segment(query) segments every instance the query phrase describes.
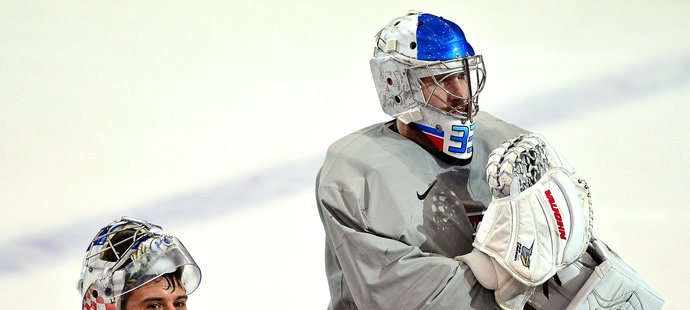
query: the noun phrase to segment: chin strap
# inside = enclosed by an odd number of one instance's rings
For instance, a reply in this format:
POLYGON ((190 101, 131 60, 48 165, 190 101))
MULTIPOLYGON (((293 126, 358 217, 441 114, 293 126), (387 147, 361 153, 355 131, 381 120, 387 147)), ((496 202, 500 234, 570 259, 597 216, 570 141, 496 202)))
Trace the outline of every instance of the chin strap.
POLYGON ((394 117, 398 119, 405 124, 409 124, 423 119, 420 109, 418 107, 416 108, 410 109, 394 116, 394 117))

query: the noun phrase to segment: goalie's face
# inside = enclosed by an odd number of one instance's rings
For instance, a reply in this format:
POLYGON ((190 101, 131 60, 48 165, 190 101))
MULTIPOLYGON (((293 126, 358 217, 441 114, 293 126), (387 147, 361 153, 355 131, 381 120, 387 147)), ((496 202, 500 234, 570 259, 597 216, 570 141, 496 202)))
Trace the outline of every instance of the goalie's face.
POLYGON ((426 77, 421 79, 423 85, 421 86, 425 101, 430 105, 441 110, 455 115, 459 115, 463 112, 467 112, 469 97, 469 91, 468 84, 462 73, 455 73, 443 76, 436 76, 426 77))
POLYGON ((416 126, 437 149, 452 157, 459 159, 469 159, 472 155, 472 139, 474 127, 474 114, 476 114, 476 102, 472 103, 473 99, 470 95, 470 88, 463 70, 454 70, 448 73, 440 75, 432 75, 418 79, 425 104, 421 111, 422 119, 415 122, 416 126))

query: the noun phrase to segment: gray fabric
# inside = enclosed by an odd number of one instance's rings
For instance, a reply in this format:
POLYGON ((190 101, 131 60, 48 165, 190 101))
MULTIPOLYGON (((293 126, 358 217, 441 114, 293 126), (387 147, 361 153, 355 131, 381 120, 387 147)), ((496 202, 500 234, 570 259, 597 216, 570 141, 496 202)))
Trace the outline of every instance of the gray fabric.
POLYGON ((492 199, 485 178, 485 170, 488 154, 501 142, 526 131, 483 112, 478 114, 474 140, 474 158, 468 166, 453 166, 440 161, 414 142, 401 136, 383 124, 376 124, 353 133, 332 144, 316 180, 316 198, 326 235, 326 270, 331 296, 330 309, 493 309, 495 305, 493 291, 486 290, 478 283, 467 266, 453 258, 471 251, 474 229, 467 213, 482 212, 492 199), (428 193, 423 200, 419 199, 428 189, 428 193))

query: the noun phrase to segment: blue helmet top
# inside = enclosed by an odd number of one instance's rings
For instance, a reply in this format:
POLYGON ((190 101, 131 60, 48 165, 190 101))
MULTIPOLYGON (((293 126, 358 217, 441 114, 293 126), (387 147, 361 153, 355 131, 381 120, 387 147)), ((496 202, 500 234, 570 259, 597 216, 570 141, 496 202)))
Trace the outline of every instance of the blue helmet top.
POLYGON ((458 25, 453 22, 431 14, 419 14, 416 33, 417 49, 417 59, 431 61, 448 60, 475 55, 474 50, 470 44, 468 43, 462 30, 458 25))

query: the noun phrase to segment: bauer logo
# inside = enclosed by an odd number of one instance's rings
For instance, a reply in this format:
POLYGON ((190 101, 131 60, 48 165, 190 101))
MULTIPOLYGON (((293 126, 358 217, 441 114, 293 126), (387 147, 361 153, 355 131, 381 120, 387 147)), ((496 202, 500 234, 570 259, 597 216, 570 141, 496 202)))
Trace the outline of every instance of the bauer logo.
POLYGON ((567 239, 562 216, 553 196, 550 190, 547 190, 544 192, 552 210, 558 227, 559 235, 560 239, 565 240, 567 239))

